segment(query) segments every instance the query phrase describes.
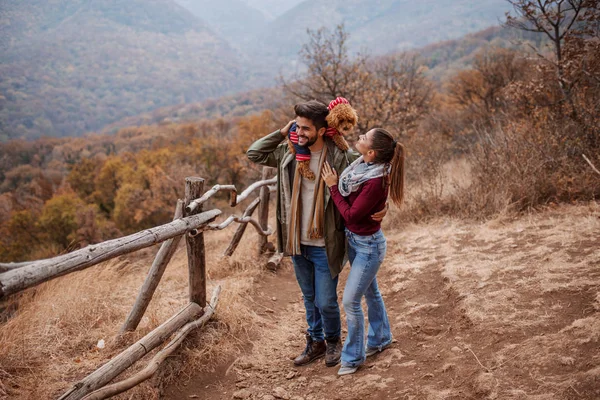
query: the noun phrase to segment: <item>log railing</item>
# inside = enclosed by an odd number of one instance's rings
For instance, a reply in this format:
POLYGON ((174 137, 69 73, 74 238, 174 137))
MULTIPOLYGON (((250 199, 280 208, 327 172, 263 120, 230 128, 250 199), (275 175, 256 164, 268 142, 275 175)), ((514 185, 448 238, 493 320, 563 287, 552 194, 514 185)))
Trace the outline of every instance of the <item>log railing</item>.
MULTIPOLYGON (((89 246, 70 253, 49 259, 18 263, 0 263, 0 299, 58 277, 88 268, 101 262, 157 244, 162 243, 132 309, 121 328, 120 333, 135 330, 141 320, 166 268, 178 245, 181 238, 185 236, 188 259, 189 283, 189 302, 182 310, 94 372, 74 385, 59 398, 64 400, 87 399, 104 399, 127 390, 152 376, 160 364, 181 342, 190 331, 203 325, 213 314, 217 305, 220 286, 216 286, 210 304, 206 304, 206 270, 204 232, 223 229, 235 222, 240 224, 223 255, 228 256, 232 255, 240 241, 249 222, 259 233, 258 252, 263 254, 267 248, 267 238, 273 231, 267 226, 269 195, 274 189, 276 178, 267 179, 271 169, 264 167, 261 181, 253 183, 238 196, 234 185, 216 185, 203 194, 204 179, 192 177, 185 180, 185 199, 177 202, 172 222, 120 238, 89 246), (218 209, 203 211, 203 205, 219 191, 230 191, 230 206, 236 207, 258 188, 261 194, 248 205, 241 216, 232 215, 219 224, 213 222, 222 212, 218 209), (179 332, 170 343, 157 353, 146 368, 128 379, 106 386, 111 381, 145 355, 161 344, 179 330, 179 332), (253 220, 252 213, 259 207, 259 221, 253 220)), ((276 269, 281 259, 281 254, 273 254, 266 263, 269 269, 276 269)))

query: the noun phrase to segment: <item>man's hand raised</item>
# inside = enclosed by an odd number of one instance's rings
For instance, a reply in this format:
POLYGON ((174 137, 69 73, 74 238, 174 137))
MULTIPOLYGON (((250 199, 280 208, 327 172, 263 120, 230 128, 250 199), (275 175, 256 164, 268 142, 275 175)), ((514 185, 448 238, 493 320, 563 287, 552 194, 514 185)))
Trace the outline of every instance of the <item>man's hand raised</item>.
POLYGON ((296 120, 292 120, 288 122, 285 127, 281 128, 280 133, 281 131, 282 136, 287 137, 289 129, 290 129, 292 125, 295 121, 296 120))

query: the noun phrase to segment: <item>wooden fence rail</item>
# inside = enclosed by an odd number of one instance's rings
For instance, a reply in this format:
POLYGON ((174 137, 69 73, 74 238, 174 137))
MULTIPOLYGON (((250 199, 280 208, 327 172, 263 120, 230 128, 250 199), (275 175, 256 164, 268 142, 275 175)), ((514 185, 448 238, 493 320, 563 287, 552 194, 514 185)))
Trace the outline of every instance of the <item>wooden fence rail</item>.
MULTIPOLYGON (((129 389, 153 375, 162 361, 176 348, 190 331, 204 324, 214 313, 221 286, 216 287, 210 304, 206 306, 206 271, 204 231, 224 229, 235 221, 240 224, 225 252, 228 257, 233 253, 240 241, 247 225, 252 224, 259 234, 258 251, 263 254, 268 247, 267 237, 274 232, 267 226, 269 197, 277 178, 267 179, 271 169, 264 168, 261 181, 253 183, 238 196, 234 185, 215 185, 203 195, 204 179, 192 177, 185 179, 185 200, 178 200, 172 222, 120 238, 89 246, 71 253, 48 259, 21 263, 0 263, 0 299, 55 278, 87 268, 118 256, 163 242, 142 286, 132 310, 121 328, 120 332, 135 330, 143 316, 168 263, 176 250, 180 239, 185 236, 188 259, 189 283, 189 304, 178 313, 84 379, 77 383, 61 396, 60 400, 93 399, 104 399, 129 389), (222 212, 217 209, 202 211, 203 205, 219 191, 230 191, 230 206, 237 206, 256 189, 260 189, 260 195, 246 207, 241 217, 233 214, 221 223, 212 223, 222 212), (125 380, 105 386, 126 369, 178 331, 180 331, 167 346, 157 353, 145 369, 125 380), (259 208, 258 222, 251 218, 255 208, 259 208)), ((267 268, 276 269, 283 256, 277 252, 268 259, 267 268)))
POLYGON ((193 229, 198 228, 212 221, 222 212, 218 208, 194 216, 178 219, 173 222, 120 238, 111 240, 95 245, 91 245, 77 251, 53 258, 30 263, 24 266, 0 274, 0 298, 19 292, 25 289, 66 274, 81 270, 118 256, 142 249, 186 233, 193 229))
POLYGON ((201 197, 190 202, 186 207, 186 212, 192 212, 197 207, 205 202, 218 192, 223 190, 227 190, 231 192, 230 203, 231 206, 236 206, 246 199, 253 191, 264 186, 272 185, 277 182, 277 177, 266 180, 264 178, 266 172, 263 169, 263 180, 256 182, 251 185, 238 196, 236 194, 237 192, 234 185, 215 185, 201 197))
POLYGON ((18 262, 4 263, 0 263, 0 273, 1 273, 14 269, 22 267, 26 265, 31 264, 30 260, 29 262, 18 262))

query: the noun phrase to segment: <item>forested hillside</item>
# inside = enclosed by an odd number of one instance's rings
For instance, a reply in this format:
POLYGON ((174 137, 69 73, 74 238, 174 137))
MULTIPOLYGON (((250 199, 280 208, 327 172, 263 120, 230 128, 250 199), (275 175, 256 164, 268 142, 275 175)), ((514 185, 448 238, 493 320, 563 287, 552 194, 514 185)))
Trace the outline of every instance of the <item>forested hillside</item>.
POLYGON ((7 0, 0 5, 3 20, 10 23, 2 25, 2 60, 0 64, 0 140, 11 138, 33 138, 41 136, 73 136, 100 129, 105 125, 121 118, 163 106, 200 100, 244 87, 247 76, 243 73, 244 67, 230 46, 184 9, 169 0, 119 0, 92 2, 80 0, 58 1, 19 1, 7 0))
POLYGON ((164 223, 172 213, 174 202, 183 196, 185 176, 200 176, 206 179, 206 187, 227 181, 243 188, 252 177, 253 166, 245 158, 245 148, 267 130, 275 130, 282 118, 268 112, 248 117, 197 121, 193 124, 168 124, 122 129, 115 135, 97 135, 73 139, 46 138, 35 141, 11 141, 0 145, 0 261, 43 258, 48 255, 164 223))
POLYGON ((229 42, 230 45, 236 48, 242 48, 248 45, 259 31, 263 29, 266 24, 266 18, 264 14, 258 10, 250 6, 241 0, 222 0, 218 1, 210 0, 174 0, 179 4, 187 9, 194 15, 206 23, 213 29, 229 42))
POLYGON ((193 122, 198 120, 223 118, 228 119, 253 115, 266 110, 276 110, 284 100, 284 93, 280 87, 259 89, 216 98, 212 98, 196 103, 190 103, 164 107, 145 113, 122 119, 104 127, 102 133, 112 134, 123 128, 136 126, 162 124, 193 122))
POLYGON ((530 53, 532 48, 548 49, 548 38, 533 32, 521 31, 501 26, 495 26, 455 39, 431 44, 408 52, 415 55, 429 68, 427 75, 437 82, 446 80, 461 70, 472 67, 478 54, 490 47, 508 49, 521 53, 530 53))

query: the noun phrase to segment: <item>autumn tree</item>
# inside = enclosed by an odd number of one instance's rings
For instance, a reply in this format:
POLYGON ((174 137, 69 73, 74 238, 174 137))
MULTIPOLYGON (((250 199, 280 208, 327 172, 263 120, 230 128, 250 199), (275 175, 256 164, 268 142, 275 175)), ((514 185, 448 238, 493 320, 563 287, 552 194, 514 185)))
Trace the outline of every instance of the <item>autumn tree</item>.
POLYGON ((67 181, 71 187, 79 196, 83 200, 90 203, 93 199, 93 195, 96 189, 95 186, 95 180, 101 166, 98 162, 88 158, 84 158, 77 163, 72 165, 67 176, 67 181))
POLYGON ((355 102, 359 115, 358 128, 360 132, 365 132, 374 127, 378 126, 383 127, 396 134, 409 136, 415 133, 418 124, 429 111, 433 95, 432 86, 424 74, 426 68, 419 65, 415 57, 405 54, 400 54, 379 57, 366 63, 366 68, 360 80, 353 84, 359 87, 355 102))
POLYGON ((105 213, 107 216, 111 216, 115 206, 115 198, 122 181, 122 176, 126 167, 120 157, 114 156, 106 160, 104 164, 94 179, 95 192, 94 190, 94 198, 101 211, 105 213))
POLYGON ((236 127, 236 132, 230 146, 230 156, 235 159, 235 171, 232 171, 231 177, 234 184, 240 184, 249 185, 248 178, 260 178, 260 171, 257 175, 248 177, 248 171, 253 169, 256 170, 263 170, 256 167, 257 165, 249 161, 245 153, 249 146, 256 140, 264 136, 266 132, 272 132, 281 127, 288 120, 278 121, 272 110, 266 110, 261 113, 240 118, 237 122, 236 127))
POLYGON ((562 125, 558 141, 564 143, 566 151, 580 158, 580 153, 598 154, 600 147, 598 116, 600 112, 600 100, 598 94, 600 90, 600 69, 598 65, 600 50, 598 43, 600 39, 600 0, 547 0, 543 1, 509 0, 518 16, 507 15, 506 25, 533 32, 538 32, 548 37, 553 45, 553 58, 546 57, 537 52, 543 62, 537 66, 538 76, 516 93, 516 97, 525 102, 533 100, 534 105, 549 106, 551 112, 548 116, 554 120, 554 124, 562 125))
POLYGON ((145 150, 136 155, 129 155, 132 160, 122 159, 122 168, 116 172, 113 218, 118 228, 124 232, 131 232, 166 223, 172 215, 172 209, 178 197, 183 197, 182 181, 178 181, 169 176, 166 171, 168 165, 178 157, 168 147, 153 151, 145 150))
POLYGON ((553 59, 547 58, 539 52, 537 54, 544 60, 552 66, 556 74, 556 78, 564 100, 568 102, 572 102, 571 98, 574 82, 565 76, 565 65, 567 61, 564 56, 564 43, 568 36, 581 28, 580 23, 586 10, 595 10, 598 6, 598 0, 507 0, 513 7, 516 17, 507 12, 505 25, 522 30, 544 34, 551 42, 553 46, 553 59))
POLYGON ((523 80, 527 69, 526 60, 513 51, 499 48, 489 48, 476 55, 471 68, 460 71, 445 84, 445 88, 451 103, 457 105, 463 112, 464 124, 490 127, 493 121, 497 119, 502 111, 506 110, 510 102, 505 92, 507 87, 516 82, 523 80))
POLYGON ((0 224, 0 260, 6 262, 31 260, 32 248, 39 245, 41 241, 38 229, 36 227, 36 214, 29 210, 13 211, 7 221, 0 224))
POLYGON ((315 30, 307 29, 309 41, 302 46, 299 54, 301 62, 306 66, 307 70, 306 76, 295 77, 294 81, 288 82, 281 78, 284 89, 288 92, 304 100, 316 99, 326 104, 335 97, 340 96, 352 99, 356 97, 359 89, 357 83, 363 75, 367 58, 363 55, 357 55, 355 59, 351 59, 348 53, 347 43, 349 36, 342 25, 338 25, 332 32, 325 28, 315 30))

